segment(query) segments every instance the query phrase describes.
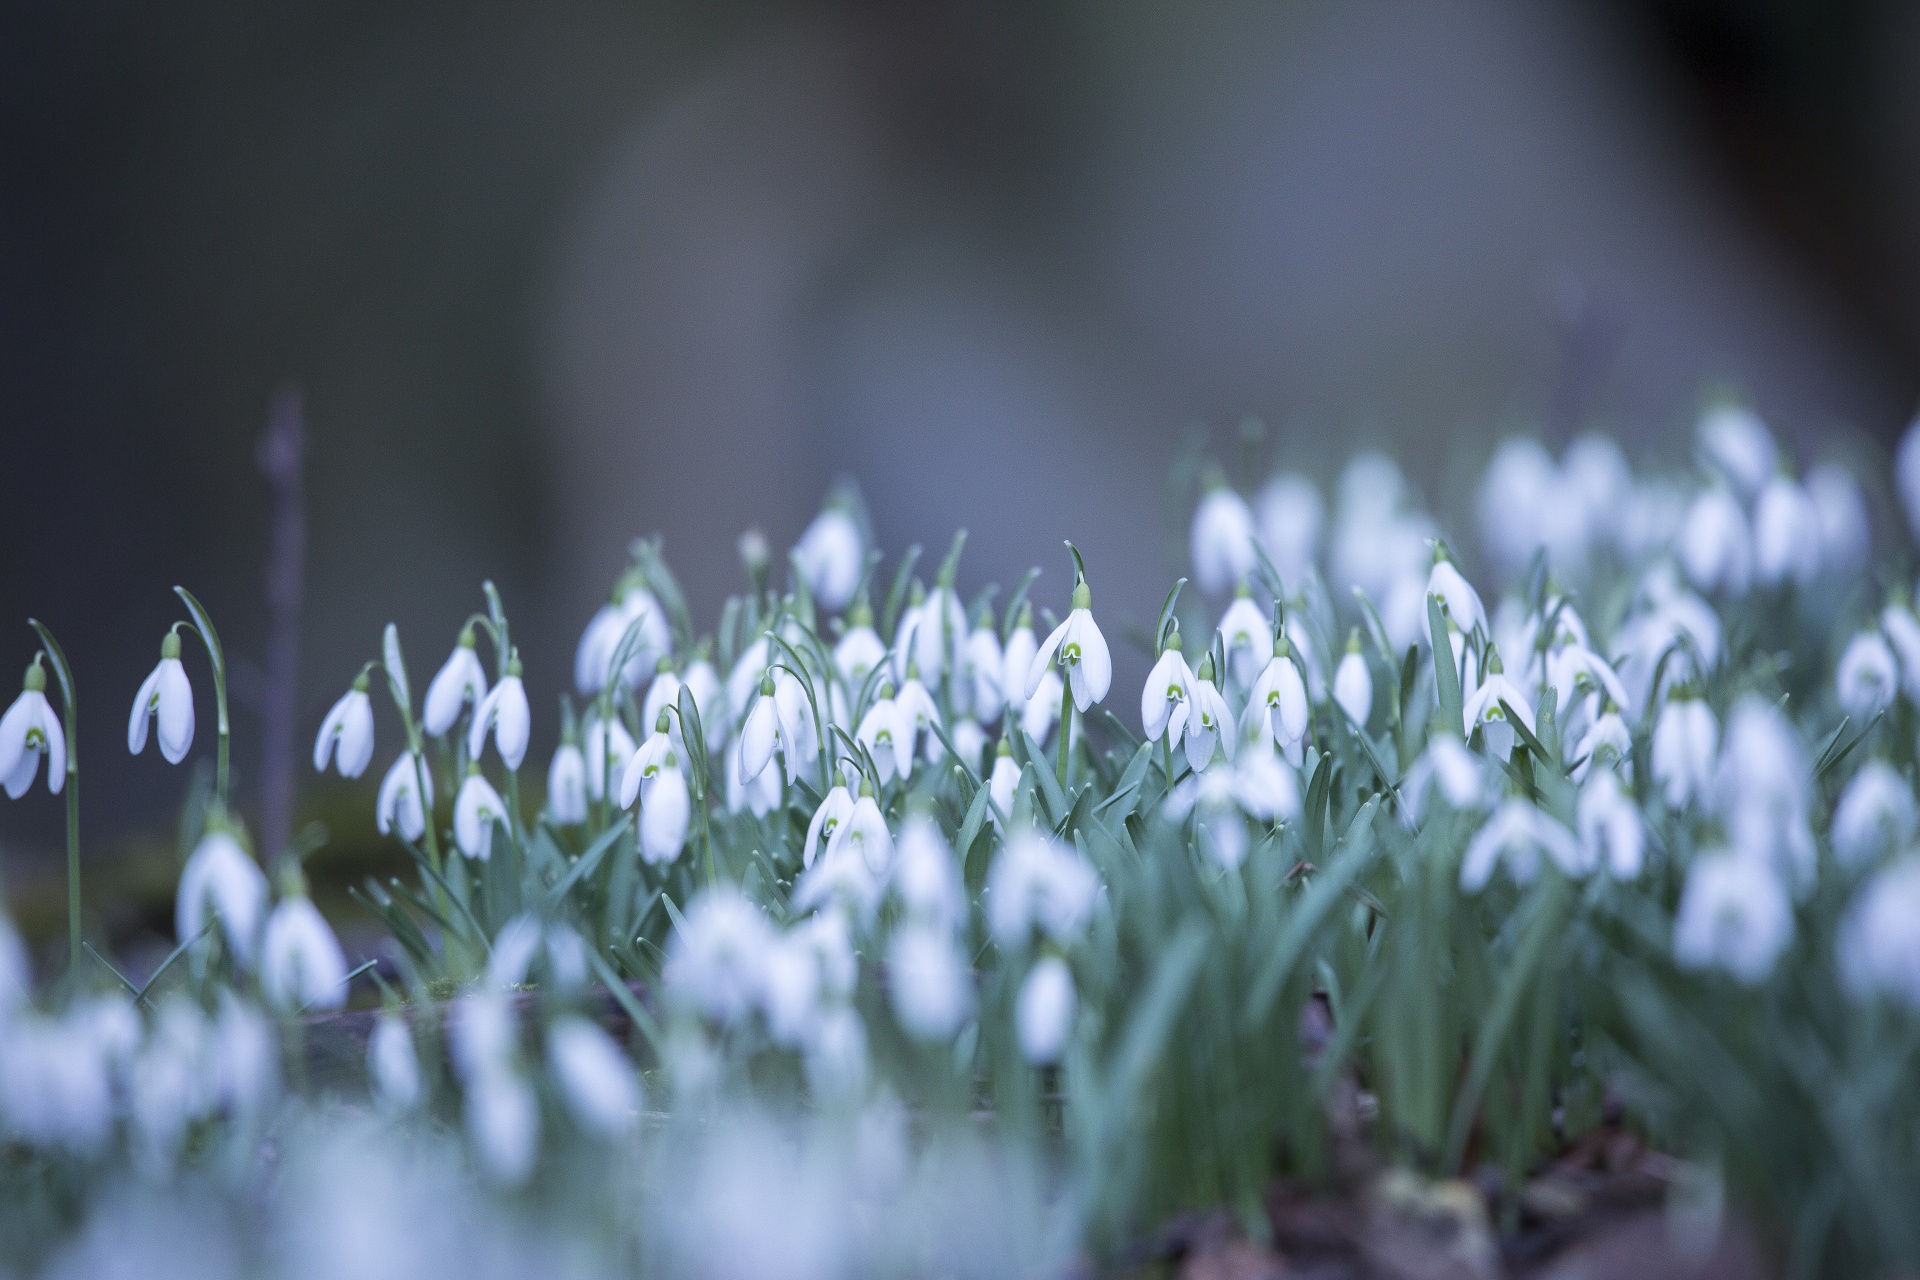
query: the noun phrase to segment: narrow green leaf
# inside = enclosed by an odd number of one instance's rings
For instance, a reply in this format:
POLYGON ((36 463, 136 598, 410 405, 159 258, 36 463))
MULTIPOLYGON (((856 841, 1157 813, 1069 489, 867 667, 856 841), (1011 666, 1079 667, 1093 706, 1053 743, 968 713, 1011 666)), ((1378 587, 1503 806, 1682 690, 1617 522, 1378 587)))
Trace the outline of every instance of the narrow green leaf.
POLYGON ((1455 666, 1445 620, 1437 596, 1430 594, 1427 599, 1428 616, 1438 705, 1443 723, 1453 732, 1464 732, 1464 709, 1458 670, 1455 666))
POLYGON ((1340 898, 1372 861, 1380 847, 1373 836, 1370 819, 1364 827, 1356 821, 1343 848, 1313 876, 1284 921, 1272 950, 1251 989, 1242 1014, 1248 1028, 1257 1027, 1267 1018, 1286 981, 1313 936, 1340 898))
POLYGON ((557 909, 575 885, 595 868, 614 843, 630 829, 632 818, 623 815, 620 820, 594 840, 573 864, 566 873, 548 892, 547 908, 549 912, 557 909))
POLYGON ((913 569, 922 553, 922 547, 917 543, 910 546, 896 572, 888 594, 881 620, 881 636, 891 647, 907 595, 913 569))

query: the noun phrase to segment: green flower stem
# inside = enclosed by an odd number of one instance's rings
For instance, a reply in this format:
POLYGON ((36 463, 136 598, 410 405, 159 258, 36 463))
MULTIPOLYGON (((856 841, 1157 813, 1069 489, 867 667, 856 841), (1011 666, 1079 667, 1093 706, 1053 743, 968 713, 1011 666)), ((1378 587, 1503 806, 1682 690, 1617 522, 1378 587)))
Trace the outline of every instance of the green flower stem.
POLYGON ((1075 708, 1072 699, 1070 678, 1063 678, 1063 684, 1060 713, 1060 735, 1057 772, 1059 781, 1064 789, 1067 782, 1070 758, 1071 723, 1075 708))

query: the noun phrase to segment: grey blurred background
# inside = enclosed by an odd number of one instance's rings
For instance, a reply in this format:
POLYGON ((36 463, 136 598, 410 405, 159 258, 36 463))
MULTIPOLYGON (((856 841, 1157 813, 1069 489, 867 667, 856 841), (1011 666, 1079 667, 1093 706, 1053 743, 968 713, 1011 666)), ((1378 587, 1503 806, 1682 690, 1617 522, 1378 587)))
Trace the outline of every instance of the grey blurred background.
MULTIPOLYGON (((242 660, 235 757, 243 803, 255 804, 268 498, 254 455, 275 388, 296 382, 306 398, 309 550, 296 716, 299 746, 395 619, 423 684, 490 575, 502 588, 527 660, 542 769, 575 638, 638 534, 660 530, 703 626, 739 581, 733 539, 750 524, 784 547, 840 474, 859 479, 889 552, 972 528, 962 587, 1045 566, 1036 599, 1064 604, 1063 535, 1080 542, 1105 616, 1150 618, 1169 575, 1166 467, 1196 422, 1229 440, 1243 414, 1263 417, 1285 461, 1326 476, 1358 444, 1391 444, 1431 501, 1458 487, 1498 432, 1530 426, 1556 441, 1597 420, 1644 453, 1679 457, 1704 386, 1733 386, 1807 452, 1838 431, 1891 440, 1920 392, 1920 9, 1891 0, 1463 0, 1443 4, 831 3, 256 3, 17 0, 0 13, 0 451, 0 679, 32 654, 26 614, 50 623, 80 669, 89 859, 163 849, 185 775, 124 751, 125 712, 186 582, 207 602, 242 660)), ((0 867, 15 897, 53 870, 61 807, 42 792, 0 809, 0 867)), ((345 804, 302 767, 302 812, 337 806, 336 840, 372 841, 371 787, 345 804)), ((202 699, 197 757, 213 748, 205 666, 188 654, 202 699)), ((384 709, 373 783, 400 739, 384 709)))

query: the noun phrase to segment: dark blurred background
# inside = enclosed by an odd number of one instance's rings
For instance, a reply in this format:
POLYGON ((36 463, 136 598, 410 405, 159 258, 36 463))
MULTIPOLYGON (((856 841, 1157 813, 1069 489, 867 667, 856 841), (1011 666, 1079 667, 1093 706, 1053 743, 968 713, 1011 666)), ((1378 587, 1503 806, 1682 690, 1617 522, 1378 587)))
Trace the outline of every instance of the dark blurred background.
MULTIPOLYGON (((1045 565, 1037 599, 1064 604, 1063 535, 1083 546, 1103 614, 1149 618, 1169 574, 1165 469, 1195 422, 1229 438, 1246 413, 1264 418, 1284 460, 1325 477, 1359 443, 1393 445, 1431 501, 1471 473, 1496 433, 1530 426, 1556 441, 1597 420, 1640 453, 1679 458, 1704 386, 1736 387, 1807 454, 1835 432, 1891 440, 1920 392, 1920 8, 1893 0, 1467 0, 1447 4, 829 3, 256 3, 15 0, 0 15, 0 589, 0 680, 31 656, 30 613, 60 634, 80 673, 88 859, 107 881, 130 865, 171 883, 170 827, 186 774, 124 751, 125 714, 186 582, 208 603, 238 659, 235 762, 244 803, 256 805, 270 503, 254 452, 276 389, 296 383, 305 398, 309 543, 295 723, 303 758, 321 714, 397 620, 422 687, 489 576, 503 591, 527 660, 541 773, 575 638, 638 534, 660 530, 704 626, 739 580, 733 539, 754 524, 784 547, 838 474, 859 479, 889 551, 972 526, 963 588, 1045 565)), ((60 805, 39 791, 0 810, 0 868, 16 901, 57 882, 60 805)), ((331 790, 301 766, 301 813, 332 813, 338 843, 372 842, 371 789, 331 790)), ((205 662, 188 651, 202 706, 196 758, 213 749, 205 662)), ((385 707, 372 785, 400 740, 385 707)))

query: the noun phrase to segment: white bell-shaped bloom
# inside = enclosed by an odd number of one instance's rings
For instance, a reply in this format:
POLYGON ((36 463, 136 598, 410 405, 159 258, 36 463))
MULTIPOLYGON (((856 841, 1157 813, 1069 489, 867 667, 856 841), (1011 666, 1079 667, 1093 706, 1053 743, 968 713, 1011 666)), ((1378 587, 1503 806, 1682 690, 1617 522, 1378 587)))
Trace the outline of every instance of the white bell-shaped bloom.
POLYGON ((500 796, 475 766, 471 767, 456 798, 454 810, 454 829, 456 845, 463 854, 472 859, 485 860, 489 858, 496 824, 508 821, 508 810, 500 796))
POLYGON ((838 781, 828 792, 811 819, 803 848, 803 866, 810 867, 824 847, 824 842, 830 842, 841 827, 851 815, 854 807, 854 797, 843 781, 838 781))
MULTIPOLYGON (((969 717, 958 720, 951 729, 950 736, 961 760, 971 772, 983 769, 983 753, 988 741, 988 734, 977 721, 969 717)), ((934 740, 929 747, 939 747, 938 741, 934 740)))
POLYGON ((182 871, 176 898, 176 937, 183 944, 197 937, 205 926, 209 909, 215 914, 232 953, 243 966, 252 962, 268 888, 265 875, 229 830, 215 828, 202 837, 182 871))
POLYGON ((1066 690, 1065 685, 1055 670, 1047 669, 1032 696, 1027 698, 1020 715, 1020 725, 1023 732, 1037 743, 1045 745, 1056 722, 1066 690))
POLYGON ((1204 592, 1220 594, 1243 581, 1253 572, 1256 564, 1255 540, 1256 532, 1253 514, 1246 501, 1229 488, 1220 485, 1206 493, 1197 506, 1191 525, 1191 553, 1196 581, 1204 592))
POLYGON ((929 1042, 946 1042, 957 1032, 973 1007, 973 986, 970 970, 950 930, 922 920, 910 919, 896 928, 889 942, 887 980, 890 1002, 901 1029, 914 1039, 929 1042))
POLYGON ((774 683, 770 677, 763 679, 760 697, 756 699, 745 720, 736 748, 740 776, 744 779, 756 779, 769 765, 778 740, 778 718, 774 683))
POLYGON ((1812 585, 1822 571, 1819 515, 1809 495, 1787 476, 1777 475, 1765 484, 1755 505, 1753 524, 1755 577, 1763 586, 1776 587, 1789 582, 1803 589, 1812 585))
POLYGON ((45 695, 45 674, 37 657, 25 672, 22 691, 0 719, 0 778, 10 799, 19 799, 32 786, 42 753, 48 757, 48 792, 58 795, 66 782, 66 742, 62 724, 45 695))
POLYGON ((1036 963, 1023 982, 1016 1003, 1015 1018, 1018 1037, 1023 1054, 1030 1064, 1047 1065, 1058 1061, 1064 1052, 1073 1028, 1077 1010, 1077 994, 1072 974, 1063 960, 1056 955, 1045 955, 1036 963))
POLYGON ((1631 736, 1623 718, 1613 709, 1596 718, 1572 746, 1569 761, 1572 765, 1572 776, 1576 782, 1583 781, 1595 768, 1612 769, 1617 768, 1624 778, 1632 780, 1631 736))
POLYGON ((1617 628, 1612 650, 1620 675, 1636 708, 1647 705, 1677 683, 1702 677, 1718 660, 1722 629, 1717 615, 1704 600, 1681 587, 1671 566, 1662 563, 1649 572, 1640 589, 1646 605, 1617 628), (1661 688, 1653 688, 1656 670, 1661 674, 1661 688))
POLYGON ((424 1093, 423 1080, 416 1044, 404 1018, 396 1012, 386 1011, 379 1015, 369 1036, 367 1058, 369 1082, 374 1100, 381 1110, 390 1114, 409 1112, 419 1105, 424 1093))
POLYGON ((1773 870, 1763 862, 1734 853, 1710 852, 1699 855, 1690 867, 1675 918, 1674 948, 1676 961, 1684 969, 1723 969, 1744 985, 1757 985, 1772 972, 1775 962, 1794 934, 1794 920, 1789 898, 1773 870))
POLYGON ((422 707, 422 728, 435 737, 445 735, 457 721, 464 706, 471 705, 477 709, 488 696, 489 685, 483 666, 477 655, 472 630, 468 628, 462 630, 455 648, 429 684, 422 707))
POLYGON ((1358 728, 1364 730, 1371 712, 1373 695, 1372 677, 1360 648, 1357 630, 1351 638, 1346 652, 1336 670, 1333 691, 1334 700, 1358 728))
POLYGON ((1297 767, 1302 763, 1304 742, 1310 721, 1310 709, 1306 686, 1283 633, 1275 642, 1273 655, 1265 668, 1255 680, 1248 697, 1247 716, 1262 716, 1261 723, 1290 763, 1297 767))
POLYGON ((912 815, 903 823, 889 880, 907 914, 949 929, 965 924, 967 904, 957 859, 937 825, 925 815, 912 815))
POLYGON ((1871 531, 1866 505, 1858 484, 1850 472, 1837 464, 1827 463, 1815 467, 1807 473, 1805 490, 1815 512, 1820 561, 1827 572, 1850 575, 1864 568, 1871 552, 1871 531))
POLYGON ((129 752, 136 755, 144 749, 150 719, 157 727, 157 737, 161 754, 169 763, 178 764, 191 748, 195 725, 192 690, 180 658, 180 641, 177 633, 169 632, 163 640, 161 660, 142 684, 134 701, 128 729, 129 752))
POLYGON ((1004 654, 989 617, 988 622, 974 628, 968 636, 961 658, 959 684, 965 688, 968 713, 980 724, 991 724, 1000 716, 1006 700, 1003 690, 1004 654))
MULTIPOLYGON (((212 1024, 212 1065, 219 1105, 241 1124, 251 1126, 264 1121, 280 1087, 281 1046, 272 1023, 259 1008, 228 991, 221 993, 219 1011, 212 1024)), ((137 1016, 126 1041, 129 1053, 137 1038, 137 1016)))
POLYGON ((683 687, 691 694, 701 722, 709 753, 717 756, 730 737, 731 728, 728 717, 724 712, 724 687, 712 663, 697 656, 687 667, 681 678, 683 687))
POLYGON ((1432 737, 1426 749, 1408 770, 1399 787, 1403 823, 1409 827, 1417 826, 1427 810, 1429 790, 1436 788, 1449 807, 1458 812, 1480 808, 1488 799, 1487 767, 1483 758, 1470 750, 1454 735, 1442 732, 1432 737))
POLYGON ((531 1085, 514 1070, 498 1070, 479 1075, 467 1084, 464 1113, 466 1135, 486 1173, 503 1186, 519 1186, 531 1175, 538 1150, 540 1123, 539 1100, 531 1085))
POLYGON ((1661 710, 1651 736, 1649 762, 1654 782, 1661 786, 1668 808, 1678 810, 1691 800, 1705 795, 1711 782, 1718 744, 1719 724, 1706 702, 1696 697, 1675 696, 1661 710))
POLYGON ((1813 787, 1810 756, 1794 725, 1772 700, 1752 693, 1743 696, 1729 712, 1712 786, 1713 808, 1725 825, 1736 853, 1771 861, 1797 895, 1812 888, 1816 854, 1808 820, 1813 787))
POLYGON ((1625 455, 1613 438, 1589 431, 1569 443, 1562 460, 1563 495, 1573 498, 1579 507, 1591 541, 1619 546, 1618 526, 1622 521, 1632 499, 1634 479, 1625 455))
POLYGON ((599 1026, 578 1015, 562 1015, 549 1027, 546 1039, 548 1065, 557 1090, 570 1115, 583 1130, 596 1137, 611 1138, 628 1131, 637 1121, 642 1095, 629 1058, 599 1026))
POLYGON ((1843 866, 1859 866, 1887 852, 1903 850, 1913 841, 1920 819, 1912 787, 1892 765, 1876 758, 1863 765, 1844 789, 1834 809, 1830 833, 1835 855, 1843 866))
POLYGON ((1449 558, 1437 558, 1430 571, 1426 589, 1428 595, 1438 597, 1446 614, 1464 634, 1471 634, 1476 626, 1486 629, 1487 617, 1481 598, 1449 558))
POLYGON ((1407 572, 1395 578, 1378 606, 1383 628, 1393 652, 1403 653, 1410 647, 1430 644, 1429 621, 1426 606, 1426 576, 1416 572, 1407 572))
POLYGON ((1289 593, 1300 591, 1313 572, 1325 517, 1325 503, 1314 481, 1297 473, 1283 473, 1270 479, 1256 497, 1258 538, 1281 579, 1281 586, 1289 593))
POLYGON ((1882 610, 1879 620, 1881 631, 1897 656, 1900 674, 1900 686, 1911 702, 1920 703, 1920 623, 1911 608, 1899 603, 1891 603, 1882 610))
POLYGON ((1895 456, 1894 482, 1910 528, 1916 540, 1920 540, 1920 418, 1916 418, 1904 434, 1895 456))
POLYGON ((261 974, 262 990, 268 1002, 284 1012, 297 1013, 308 1008, 335 1009, 344 1004, 347 994, 347 963, 333 931, 309 899, 303 895, 286 898, 274 908, 267 921, 262 944, 261 974))
POLYGON ((927 681, 936 683, 954 661, 968 634, 964 609, 951 587, 936 585, 933 591, 907 611, 901 619, 894 646, 895 675, 904 680, 910 667, 917 667, 927 681))
POLYGON ((1510 759, 1515 739, 1514 721, 1509 718, 1509 713, 1530 733, 1536 732, 1531 702, 1526 691, 1500 668, 1497 652, 1484 680, 1465 700, 1463 731, 1469 734, 1480 728, 1486 748, 1499 759, 1510 759))
POLYGON ((1141 710, 1143 727, 1149 742, 1164 738, 1172 745, 1182 739, 1186 720, 1192 709, 1192 690, 1195 679, 1182 654, 1179 638, 1176 633, 1158 658, 1143 687, 1141 710))
POLYGON ((1183 744, 1188 763, 1196 773, 1205 770, 1214 759, 1216 750, 1223 750, 1230 761, 1236 749, 1237 734, 1233 713, 1211 678, 1211 662, 1203 661, 1201 665, 1202 675, 1193 682, 1191 708, 1186 718, 1183 744))
MULTIPOLYGON (((662 658, 642 704, 640 723, 644 726, 655 726, 668 708, 677 708, 683 684, 680 675, 674 672, 668 660, 662 658)), ((667 733, 674 747, 684 750, 684 738, 677 714, 669 714, 667 733)))
POLYGON ((1857 1001, 1883 996, 1911 1009, 1920 1009, 1920 856, 1910 855, 1876 874, 1863 886, 1842 921, 1836 946, 1837 966, 1843 987, 1857 1001))
POLYGON ((824 851, 802 874, 795 886, 792 899, 793 909, 845 915, 864 930, 872 924, 884 893, 884 883, 868 864, 863 843, 843 842, 824 851))
POLYGON ((629 758, 625 768, 622 772, 616 798, 622 809, 631 808, 638 798, 644 801, 645 793, 666 767, 668 760, 675 755, 675 743, 666 729, 660 727, 661 721, 656 721, 654 731, 629 758))
MULTIPOLYGON (((762 979, 761 1003, 770 1038, 777 1044, 794 1049, 802 1048, 812 1032, 822 1001, 820 966, 809 948, 791 933, 775 940, 767 953, 762 979)), ((836 912, 829 918, 840 919, 836 912)))
POLYGON ((580 748, 572 742, 562 742, 552 757, 547 780, 547 809, 553 820, 561 826, 577 825, 586 821, 588 814, 587 765, 580 748))
POLYGON ((613 602, 602 607, 588 624, 576 652, 575 669, 576 690, 583 696, 595 695, 607 684, 616 653, 627 631, 638 623, 637 642, 617 680, 626 687, 637 688, 655 668, 659 659, 671 653, 671 632, 664 612, 651 592, 635 585, 622 590, 613 602))
POLYGON ((739 753, 730 749, 726 754, 726 795, 728 812, 735 813, 747 810, 762 818, 781 806, 784 790, 781 769, 767 768, 754 778, 748 779, 742 776, 739 753))
POLYGON ((1263 824, 1294 820, 1302 810, 1298 775, 1277 757, 1271 749, 1245 751, 1237 757, 1230 778, 1234 800, 1248 816, 1263 824))
POLYGON ((434 798, 431 768, 414 752, 403 752, 394 762, 384 776, 377 799, 376 814, 378 831, 387 836, 397 827, 405 841, 417 842, 423 837, 434 798), (424 787, 425 805, 421 804, 424 787))
POLYGON ((849 513, 839 506, 828 506, 818 514, 803 533, 793 549, 793 554, 815 600, 827 613, 837 613, 846 608, 858 585, 864 567, 865 551, 859 526, 849 513))
POLYGON ((1748 590, 1753 569, 1753 544, 1748 522, 1735 497, 1726 489, 1715 485, 1701 491, 1689 507, 1677 543, 1678 555, 1690 581, 1703 591, 1721 591, 1737 597, 1748 590))
POLYGON ((736 720, 747 712, 752 701, 759 696, 759 685, 771 666, 772 644, 764 633, 745 648, 736 660, 726 679, 724 689, 729 715, 736 720))
POLYGON ((1843 653, 1836 671, 1836 690, 1841 707, 1857 721, 1865 721, 1891 704, 1898 691, 1900 673, 1893 651, 1883 636, 1873 631, 1864 631, 1854 636, 1843 653))
POLYGON ((1224 870, 1234 871, 1244 862, 1250 842, 1246 818, 1268 828, 1275 821, 1296 818, 1301 810, 1298 783, 1291 769, 1281 763, 1270 747, 1243 752, 1234 765, 1187 776, 1170 792, 1163 808, 1170 819, 1180 823, 1197 810, 1197 832, 1203 847, 1224 870))
POLYGON ((1563 731, 1585 727, 1585 716, 1576 726, 1572 714, 1577 702, 1599 703, 1609 699, 1616 707, 1630 712, 1635 705, 1623 681, 1607 662, 1582 644, 1566 643, 1550 650, 1545 657, 1543 683, 1556 691, 1563 731))
POLYGON ((581 753, 586 767, 585 782, 588 796, 595 801, 604 800, 608 794, 609 779, 614 779, 616 788, 636 750, 635 743, 625 724, 617 715, 604 721, 595 713, 587 716, 582 732, 581 753))
POLYGON ((856 691, 863 686, 869 674, 888 657, 888 650, 871 624, 871 612, 856 607, 854 620, 834 648, 834 663, 842 678, 856 691))
MULTIPOLYGON (((1514 436, 1500 442, 1490 458, 1476 500, 1478 522, 1483 545, 1503 572, 1514 575, 1524 570, 1534 554, 1544 545, 1542 508, 1555 501, 1563 484, 1561 474, 1548 450, 1533 436, 1514 436)), ((1463 628, 1471 630, 1471 622, 1462 622, 1463 628)))
POLYGON ((1090 593, 1083 582, 1075 586, 1072 608, 1067 619, 1057 626, 1035 654, 1024 683, 1024 690, 1029 700, 1035 696, 1042 680, 1056 660, 1065 669, 1076 708, 1083 714, 1091 704, 1104 700, 1111 683, 1111 656, 1106 642, 1090 612, 1090 593))
POLYGON ((1568 875, 1578 877, 1590 873, 1594 864, 1574 833, 1527 801, 1516 797, 1505 801, 1470 842, 1461 862, 1460 883, 1464 891, 1477 894, 1488 882, 1496 866, 1503 863, 1516 884, 1529 884, 1538 873, 1538 855, 1543 851, 1568 875))
POLYGON ((932 747, 937 747, 939 742, 931 727, 938 725, 944 728, 944 723, 933 699, 920 678, 917 667, 909 666, 906 680, 895 697, 895 709, 900 721, 910 731, 909 750, 923 735, 932 747))
POLYGON ((774 670, 776 726, 780 750, 784 760, 787 782, 795 781, 818 760, 820 752, 817 721, 813 705, 802 682, 785 670, 774 670))
POLYGON ((648 787, 641 805, 639 841, 642 860, 650 865, 659 865, 676 860, 684 847, 692 815, 691 799, 687 782, 674 756, 669 755, 653 784, 648 787))
POLYGON ((1076 941, 1088 921, 1101 886, 1095 869, 1080 853, 1049 837, 1030 830, 1016 833, 1008 839, 989 870, 985 904, 990 933, 1004 950, 1026 942, 1035 928, 1061 946, 1076 941))
POLYGON ((883 680, 879 695, 863 716, 854 736, 869 752, 879 773, 878 783, 884 787, 896 777, 910 777, 914 756, 914 733, 912 712, 898 705, 889 686, 883 680))
POLYGON ((358 778, 370 762, 374 747, 374 720, 367 677, 363 674, 355 680, 353 687, 334 704, 323 721, 315 742, 313 761, 316 771, 325 772, 330 758, 334 758, 339 774, 346 778, 358 778))
POLYGON ((894 848, 892 835, 875 798, 863 788, 846 821, 837 827, 828 842, 827 850, 829 857, 844 849, 858 852, 874 877, 884 877, 891 866, 894 848))
POLYGON ((530 738, 531 714, 523 683, 518 673, 519 665, 517 659, 510 661, 507 674, 485 697, 476 709, 468 734, 468 755, 476 761, 481 757, 488 734, 492 732, 496 748, 509 769, 517 771, 524 759, 530 738))
POLYGON ((1266 617, 1242 587, 1222 617, 1219 626, 1231 678, 1242 688, 1250 686, 1256 674, 1270 658, 1273 644, 1273 633, 1266 617))
POLYGON ((1032 627, 1031 605, 1023 605, 1014 627, 1010 632, 1003 648, 1002 687, 1007 710, 1014 713, 1022 712, 1027 704, 1026 681, 1038 649, 1038 642, 1032 627))
POLYGON ((999 742, 995 759, 987 785, 993 805, 997 806, 997 811, 990 810, 996 827, 1001 826, 1002 815, 1010 817, 1016 792, 1022 771, 1012 758, 1008 738, 1002 737, 999 742))
POLYGON ((1744 494, 1751 497, 1775 474, 1778 463, 1778 451, 1770 431, 1754 412, 1741 406, 1723 405, 1708 410, 1696 425, 1697 439, 1703 461, 1723 474, 1744 494))
POLYGON ((669 941, 662 979, 668 1002, 693 1009, 712 1021, 730 1025, 750 1015, 759 1002, 768 955, 777 937, 765 914, 733 884, 724 881, 695 895, 669 941))
POLYGON ((1617 879, 1632 879, 1638 875, 1643 862, 1645 831, 1640 813, 1612 770, 1603 768, 1592 772, 1581 789, 1576 807, 1576 826, 1586 866, 1603 867, 1617 879))

